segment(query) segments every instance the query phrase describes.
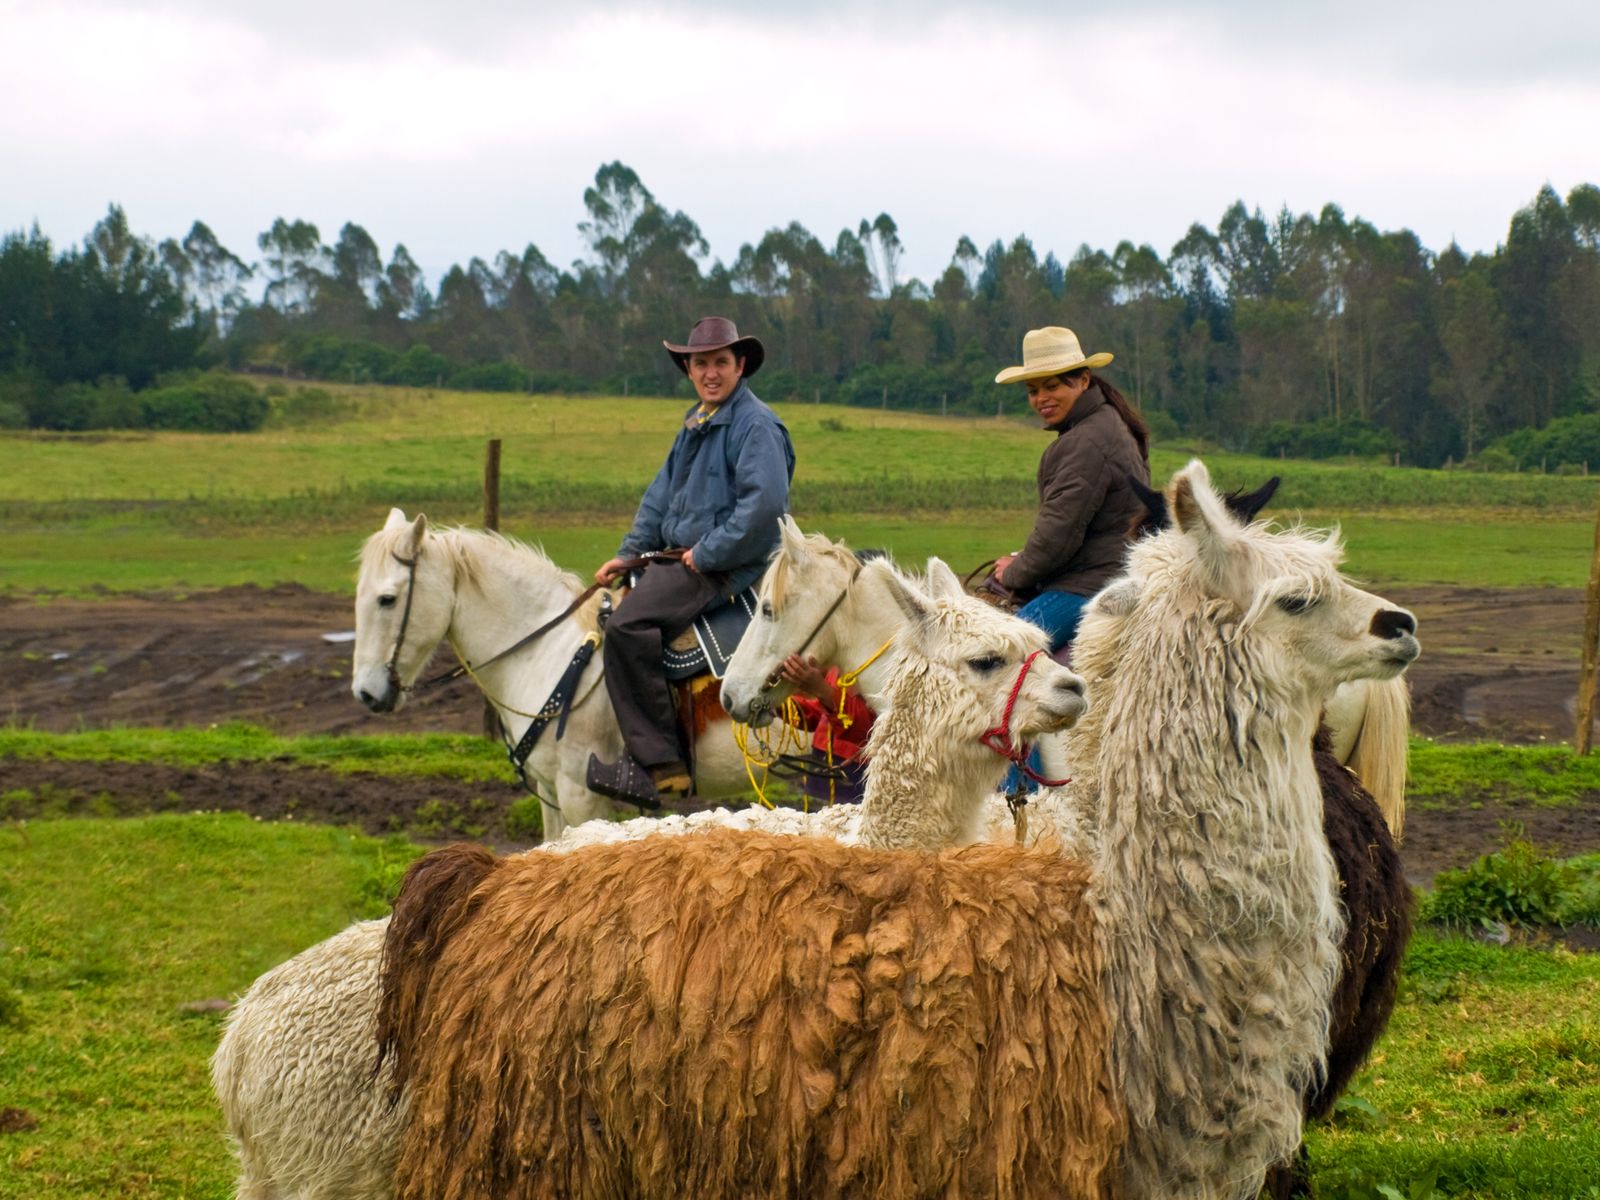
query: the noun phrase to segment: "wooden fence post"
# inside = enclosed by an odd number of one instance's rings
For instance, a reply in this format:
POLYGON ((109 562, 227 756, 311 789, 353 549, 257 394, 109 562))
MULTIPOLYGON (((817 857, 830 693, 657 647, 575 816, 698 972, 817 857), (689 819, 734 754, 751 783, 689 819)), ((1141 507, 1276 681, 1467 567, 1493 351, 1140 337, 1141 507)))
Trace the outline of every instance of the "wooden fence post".
POLYGON ((1600 505, 1597 505, 1595 541, 1587 592, 1586 616, 1577 708, 1577 724, 1574 743, 1578 755, 1587 755, 1591 748, 1592 733, 1596 696, 1597 653, 1600 653, 1600 505))
MULTIPOLYGON (((500 470, 502 442, 498 437, 487 441, 483 481, 484 505, 484 516, 483 525, 486 530, 498 531, 500 524, 500 470)), ((484 703, 483 726, 485 738, 495 741, 501 740, 501 730, 498 715, 493 705, 486 696, 484 703)))

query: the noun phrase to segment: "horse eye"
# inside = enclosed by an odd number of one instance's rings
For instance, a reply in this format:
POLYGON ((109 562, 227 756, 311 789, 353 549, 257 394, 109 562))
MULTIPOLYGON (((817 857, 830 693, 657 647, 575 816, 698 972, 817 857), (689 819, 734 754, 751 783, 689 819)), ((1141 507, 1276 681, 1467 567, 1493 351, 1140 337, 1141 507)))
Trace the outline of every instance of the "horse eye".
POLYGON ((379 596, 377 601, 380 608, 389 608, 395 605, 397 597, 392 594, 385 594, 379 596))
POLYGON ((968 660, 967 665, 972 669, 980 673, 987 673, 993 671, 1004 663, 1004 657, 997 655, 988 655, 968 660))
POLYGON ((1318 601, 1317 597, 1303 596, 1286 596, 1279 598, 1276 602, 1277 607, 1282 611, 1291 615, 1300 615, 1306 613, 1317 605, 1318 601))
POLYGON ((761 615, 768 620, 775 620, 775 615, 770 601, 763 600, 761 604, 761 615))

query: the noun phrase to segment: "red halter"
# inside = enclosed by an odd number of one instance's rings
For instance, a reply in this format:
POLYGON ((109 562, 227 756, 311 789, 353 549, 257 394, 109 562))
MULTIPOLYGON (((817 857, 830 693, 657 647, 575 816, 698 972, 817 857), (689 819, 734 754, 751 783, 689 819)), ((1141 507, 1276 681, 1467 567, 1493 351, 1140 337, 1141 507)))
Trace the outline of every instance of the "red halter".
POLYGON ((1046 651, 1036 650, 1027 656, 1018 673, 1007 700, 1001 723, 980 735, 980 742, 997 754, 1011 762, 1019 771, 1038 784, 1055 787, 1071 783, 1070 777, 1058 780, 1045 778, 1034 771, 1026 761, 1031 748, 1027 743, 1013 744, 1010 732, 1012 714, 1022 686, 1035 659, 1046 651))

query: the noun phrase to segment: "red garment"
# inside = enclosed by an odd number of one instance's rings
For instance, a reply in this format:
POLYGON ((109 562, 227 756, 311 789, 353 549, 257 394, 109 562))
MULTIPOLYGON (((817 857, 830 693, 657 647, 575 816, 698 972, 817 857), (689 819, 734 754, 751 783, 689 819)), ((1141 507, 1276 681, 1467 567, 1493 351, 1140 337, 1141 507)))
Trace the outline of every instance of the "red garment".
MULTIPOLYGON (((848 727, 838 720, 837 709, 826 706, 820 701, 797 693, 793 697, 804 728, 814 731, 813 746, 823 756, 828 755, 830 738, 834 761, 860 761, 875 718, 874 713, 854 687, 845 690, 844 714, 848 727)), ((826 683, 838 689, 839 668, 833 667, 826 672, 826 683)))

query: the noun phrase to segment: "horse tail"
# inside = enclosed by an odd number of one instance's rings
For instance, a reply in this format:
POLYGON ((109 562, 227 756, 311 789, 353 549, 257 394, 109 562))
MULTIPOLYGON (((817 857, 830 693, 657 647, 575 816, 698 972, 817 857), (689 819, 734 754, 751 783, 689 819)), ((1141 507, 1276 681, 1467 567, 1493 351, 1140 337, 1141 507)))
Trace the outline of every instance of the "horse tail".
POLYGON ((1365 688, 1367 701, 1364 715, 1346 763, 1374 798, 1396 843, 1402 839, 1405 813, 1405 793, 1410 722, 1410 696, 1408 684, 1402 675, 1386 681, 1369 680, 1365 688))
POLYGON ((500 862, 491 852, 476 844, 456 843, 425 855, 410 866, 400 888, 384 940, 377 1019, 378 1068, 391 1053, 396 1067, 391 1101, 396 1099, 408 1078, 423 1029, 424 1010, 434 966, 444 949, 476 912, 479 887, 500 862))

